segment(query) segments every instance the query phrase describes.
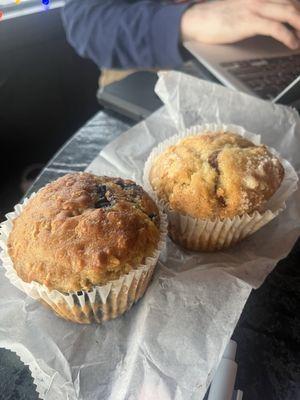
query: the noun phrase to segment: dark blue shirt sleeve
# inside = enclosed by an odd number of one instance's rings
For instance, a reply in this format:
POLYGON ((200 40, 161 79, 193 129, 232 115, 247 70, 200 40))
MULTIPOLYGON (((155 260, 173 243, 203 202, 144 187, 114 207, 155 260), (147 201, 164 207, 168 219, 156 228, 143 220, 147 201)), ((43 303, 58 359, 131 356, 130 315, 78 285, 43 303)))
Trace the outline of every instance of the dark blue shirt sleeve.
POLYGON ((118 68, 122 69, 156 67, 162 68, 175 67, 182 63, 182 58, 180 52, 180 23, 181 17, 188 5, 162 2, 157 0, 142 0, 138 1, 126 0, 68 0, 63 10, 63 20, 69 42, 77 51, 80 55, 91 59, 101 68, 118 68))

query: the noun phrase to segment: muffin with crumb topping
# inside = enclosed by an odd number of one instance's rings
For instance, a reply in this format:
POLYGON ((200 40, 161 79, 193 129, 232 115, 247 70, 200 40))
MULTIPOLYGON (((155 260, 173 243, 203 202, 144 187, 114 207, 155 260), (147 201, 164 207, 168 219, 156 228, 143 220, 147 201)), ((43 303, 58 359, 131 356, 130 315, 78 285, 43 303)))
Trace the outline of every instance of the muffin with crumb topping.
MULTIPOLYGON (((170 221, 170 234, 173 239, 189 249, 198 250, 214 250, 226 247, 241 239, 244 235, 234 236, 236 232, 228 220, 239 221, 245 217, 250 218, 264 212, 264 206, 280 186, 284 176, 284 169, 279 159, 275 156, 263 145, 256 145, 247 139, 235 133, 227 132, 206 132, 201 134, 184 137, 175 144, 168 147, 153 160, 149 175, 149 182, 157 198, 163 202, 173 217, 170 221), (178 214, 194 219, 194 224, 204 222, 199 229, 205 237, 203 241, 199 236, 195 237, 189 232, 185 223, 185 233, 178 226, 178 214), (223 239, 213 238, 208 222, 213 222, 213 231, 219 221, 218 234, 223 239), (229 241, 224 240, 225 226, 232 228, 230 233, 234 240, 229 241), (177 217, 174 219, 174 212, 177 217)), ((248 229, 244 229, 245 236, 248 229)))
POLYGON ((8 252, 18 276, 22 281, 29 284, 33 282, 47 288, 47 292, 60 292, 62 301, 47 302, 57 313, 67 319, 84 323, 114 318, 125 311, 142 296, 151 278, 163 239, 163 223, 158 207, 143 189, 132 181, 118 178, 100 177, 85 172, 67 175, 49 184, 38 192, 28 203, 18 217, 14 220, 13 227, 8 239, 8 252))

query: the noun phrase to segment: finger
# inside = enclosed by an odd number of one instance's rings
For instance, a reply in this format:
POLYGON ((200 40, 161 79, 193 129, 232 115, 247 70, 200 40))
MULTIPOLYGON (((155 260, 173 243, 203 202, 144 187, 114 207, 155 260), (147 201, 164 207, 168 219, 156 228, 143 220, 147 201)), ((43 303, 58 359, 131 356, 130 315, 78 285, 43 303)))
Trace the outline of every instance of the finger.
MULTIPOLYGON (((284 4, 289 5, 287 4, 292 4, 298 8, 300 7, 300 1, 298 0, 267 0, 268 1, 266 2, 277 4, 284 4)), ((267 1, 265 0, 263 0, 263 1, 267 1)))
MULTIPOLYGON (((295 10, 300 10, 300 1, 298 0, 272 0, 268 1, 262 0, 264 1, 257 0, 260 1, 260 5, 261 3, 278 4, 288 6, 292 5, 297 9, 295 10)), ((260 6, 256 8, 258 9, 257 10, 261 7, 260 6)))
POLYGON ((256 34, 258 34, 270 36, 277 40, 281 42, 288 47, 295 50, 295 49, 299 48, 300 42, 294 33, 282 24, 282 23, 257 16, 254 20, 252 26, 256 34))
POLYGON ((284 5, 283 4, 265 3, 261 3, 261 6, 255 10, 255 13, 263 17, 277 21, 287 23, 296 30, 300 30, 300 9, 298 10, 292 3, 284 5))

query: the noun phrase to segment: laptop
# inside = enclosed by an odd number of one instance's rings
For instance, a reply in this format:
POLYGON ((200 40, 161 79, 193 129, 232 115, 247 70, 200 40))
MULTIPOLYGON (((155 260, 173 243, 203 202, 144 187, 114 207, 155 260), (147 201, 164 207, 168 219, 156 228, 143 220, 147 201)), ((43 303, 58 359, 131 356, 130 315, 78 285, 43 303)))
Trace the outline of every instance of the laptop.
POLYGON ((296 103, 300 100, 300 50, 294 51, 290 50, 280 43, 271 38, 261 36, 257 36, 234 44, 224 45, 209 45, 196 42, 188 42, 184 44, 187 50, 214 75, 222 83, 226 86, 278 103, 290 105, 296 103))

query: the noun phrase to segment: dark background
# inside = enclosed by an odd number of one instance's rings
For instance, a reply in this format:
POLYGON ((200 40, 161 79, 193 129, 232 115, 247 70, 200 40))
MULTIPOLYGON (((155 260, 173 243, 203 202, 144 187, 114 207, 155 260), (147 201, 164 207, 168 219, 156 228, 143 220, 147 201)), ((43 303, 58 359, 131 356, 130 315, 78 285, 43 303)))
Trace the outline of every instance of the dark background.
POLYGON ((89 61, 81 59, 69 45, 66 40, 59 9, 55 9, 32 15, 0 21, 0 161, 0 221, 4 218, 4 214, 21 198, 22 192, 20 188, 22 176, 29 165, 36 164, 45 164, 54 154, 65 141, 99 109, 96 99, 96 94, 99 72, 96 66, 89 61))

